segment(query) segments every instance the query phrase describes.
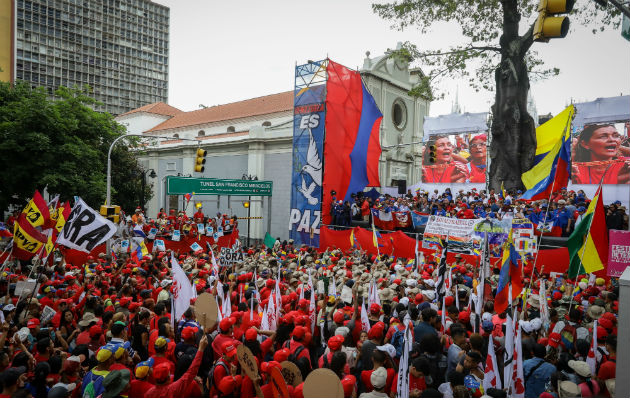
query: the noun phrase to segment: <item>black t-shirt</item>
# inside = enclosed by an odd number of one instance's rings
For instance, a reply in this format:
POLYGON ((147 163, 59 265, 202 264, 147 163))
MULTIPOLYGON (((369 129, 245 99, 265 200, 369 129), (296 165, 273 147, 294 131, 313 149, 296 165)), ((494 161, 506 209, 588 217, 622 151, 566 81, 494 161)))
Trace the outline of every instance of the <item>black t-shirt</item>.
POLYGON ((143 346, 142 341, 142 336, 145 332, 148 335, 149 332, 147 327, 143 325, 139 324, 134 326, 132 332, 132 347, 139 355, 142 360, 146 360, 149 356, 147 347, 143 346))

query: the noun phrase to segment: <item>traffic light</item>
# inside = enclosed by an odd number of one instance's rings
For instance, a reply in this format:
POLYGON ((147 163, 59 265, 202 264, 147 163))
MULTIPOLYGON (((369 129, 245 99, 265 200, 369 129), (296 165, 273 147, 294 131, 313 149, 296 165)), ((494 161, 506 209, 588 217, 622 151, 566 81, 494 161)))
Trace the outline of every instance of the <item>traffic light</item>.
POLYGON ((244 201, 243 203, 243 207, 245 208, 249 208, 250 206, 250 205, 249 201, 244 201))
POLYGON ((534 41, 546 42, 551 38, 564 38, 568 33, 570 22, 568 17, 564 16, 557 16, 560 14, 569 13, 574 6, 575 0, 540 0, 538 7, 538 16, 534 26, 534 41))
POLYGON ((205 150, 201 149, 197 149, 195 161, 195 172, 199 172, 200 173, 204 172, 205 168, 204 165, 206 161, 205 158, 207 153, 205 150))
POLYGON ((436 147, 435 145, 431 145, 430 147, 429 145, 429 159, 430 163, 435 163, 436 161, 436 147))
POLYGON ((100 208, 100 214, 106 218, 106 219, 110 220, 115 223, 119 223, 120 217, 120 206, 112 206, 102 205, 100 208))

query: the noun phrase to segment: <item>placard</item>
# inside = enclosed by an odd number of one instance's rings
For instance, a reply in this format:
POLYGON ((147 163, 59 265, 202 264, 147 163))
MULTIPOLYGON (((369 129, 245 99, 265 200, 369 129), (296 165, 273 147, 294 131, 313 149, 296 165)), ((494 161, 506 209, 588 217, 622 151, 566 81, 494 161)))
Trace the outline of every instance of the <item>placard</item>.
POLYGON ((173 230, 172 235, 171 241, 180 241, 181 237, 181 234, 179 230, 173 230))
POLYGON ((630 231, 616 230, 609 230, 609 251, 607 271, 607 276, 616 277, 620 277, 626 268, 630 266, 630 231))
POLYGON ((45 306, 43 310, 42 311, 40 318, 41 324, 42 326, 52 319, 55 316, 56 312, 55 310, 48 306, 45 306))
POLYGON ((310 373, 304 382, 303 393, 305 398, 344 398, 344 392, 343 387, 339 378, 332 370, 325 368, 318 368, 310 373))
POLYGON ((127 240, 122 240, 120 244, 120 251, 121 253, 125 253, 129 252, 130 244, 131 243, 127 240))
POLYGON ((249 348, 241 344, 237 348, 237 355, 239 363, 242 369, 250 379, 255 380, 258 376, 258 369, 255 357, 249 348))
POLYGON ((190 246, 194 253, 201 252, 203 250, 201 246, 196 242, 193 242, 190 246))
POLYGON ((156 239, 154 242, 153 246, 153 250, 156 251, 166 251, 165 247, 165 243, 164 241, 160 239, 156 239))
POLYGON ((207 328, 214 326, 217 321, 218 317, 218 306, 216 300, 214 296, 207 292, 202 292, 197 298, 195 302, 195 312, 197 320, 201 325, 202 327, 207 328))
POLYGON ((206 227, 205 232, 206 236, 210 237, 213 236, 214 232, 214 229, 209 223, 206 227))
POLYGON ((280 369, 276 367, 271 367, 271 372, 270 372, 272 392, 275 398, 288 398, 289 394, 287 384, 280 369))
POLYGON ((39 284, 37 284, 36 280, 32 279, 31 279, 27 281, 18 281, 16 284, 14 292, 16 297, 17 296, 19 297, 23 295, 22 294, 38 292, 39 290, 39 284))
POLYGON ((147 236, 147 238, 152 240, 155 239, 156 236, 158 231, 157 228, 151 228, 148 233, 147 236))
POLYGON ((295 387, 303 382, 302 375, 300 370, 293 362, 287 361, 283 361, 281 364, 282 368, 281 372, 287 385, 291 385, 291 386, 295 387))
POLYGON ((244 261, 244 257, 242 252, 238 249, 235 251, 233 248, 225 247, 220 250, 218 263, 222 266, 227 266, 244 261))
POLYGON ((352 302, 352 289, 347 286, 344 284, 341 291, 341 299, 343 302, 351 304, 352 302))
POLYGON ((475 249, 479 248, 481 244, 479 239, 473 235, 474 226, 483 220, 479 219, 463 219, 453 218, 431 215, 428 220, 423 236, 423 241, 422 246, 426 249, 439 249, 439 244, 440 240, 445 240, 448 236, 448 243, 449 251, 466 254, 475 254, 475 249))

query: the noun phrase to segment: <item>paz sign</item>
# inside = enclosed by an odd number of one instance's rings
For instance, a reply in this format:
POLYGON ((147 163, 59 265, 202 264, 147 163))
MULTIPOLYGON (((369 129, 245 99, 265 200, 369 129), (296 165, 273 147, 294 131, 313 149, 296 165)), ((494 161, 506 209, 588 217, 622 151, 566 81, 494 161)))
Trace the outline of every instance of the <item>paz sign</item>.
POLYGON ((199 178, 169 176, 167 179, 167 195, 184 195, 190 193, 197 195, 233 195, 256 196, 272 196, 273 181, 261 181, 228 179, 199 178))

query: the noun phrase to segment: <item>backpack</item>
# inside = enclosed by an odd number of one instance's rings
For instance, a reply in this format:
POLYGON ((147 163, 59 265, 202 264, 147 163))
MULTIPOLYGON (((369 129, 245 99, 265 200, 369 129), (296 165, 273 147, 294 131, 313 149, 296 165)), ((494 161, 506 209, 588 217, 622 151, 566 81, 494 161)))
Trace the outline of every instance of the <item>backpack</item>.
POLYGON ((221 366, 225 369, 228 375, 230 374, 230 369, 226 363, 220 360, 216 362, 215 362, 209 372, 207 382, 208 380, 208 391, 210 391, 214 385, 214 374, 216 367, 221 366))
POLYGON ((393 334, 392 338, 391 343, 394 347, 396 350, 396 357, 399 358, 402 356, 403 349, 404 345, 404 337, 405 331, 406 330, 398 328, 402 325, 398 324, 396 328, 396 332, 393 334))
MULTIPOLYGON (((289 355, 288 360, 289 361, 297 365, 297 362, 299 358, 304 358, 299 356, 301 354, 305 347, 301 345, 296 349, 296 350, 289 355)), ((290 343, 287 341, 284 347, 286 348, 290 348, 290 343)))
POLYGON ((90 372, 91 376, 90 381, 85 387, 82 398, 95 398, 100 396, 104 393, 105 389, 103 384, 104 376, 96 375, 90 372))
POLYGON ((577 339, 577 332, 575 327, 568 322, 566 322, 563 328, 560 333, 561 337, 561 341, 565 349, 570 351, 575 348, 575 343, 577 339))

